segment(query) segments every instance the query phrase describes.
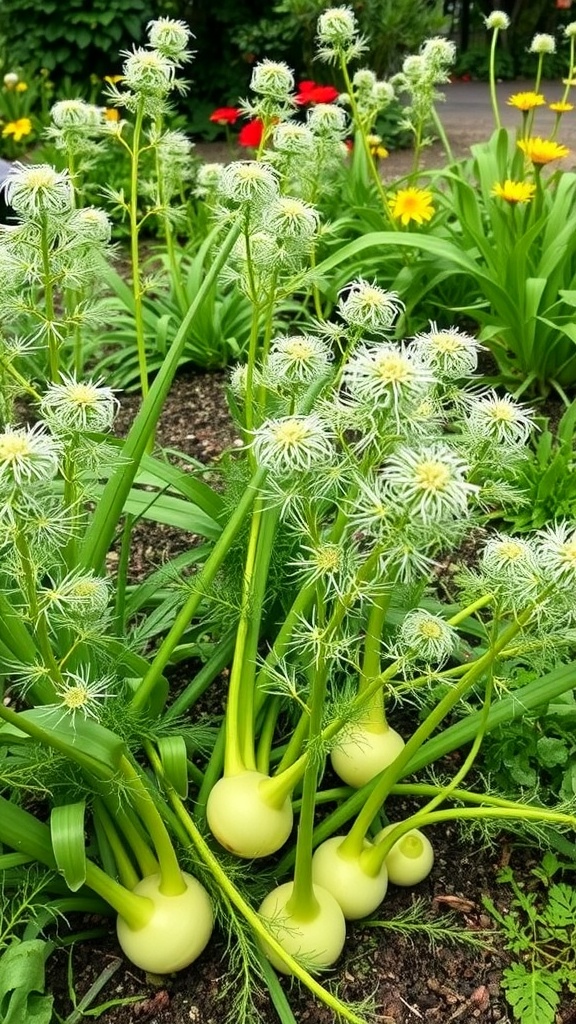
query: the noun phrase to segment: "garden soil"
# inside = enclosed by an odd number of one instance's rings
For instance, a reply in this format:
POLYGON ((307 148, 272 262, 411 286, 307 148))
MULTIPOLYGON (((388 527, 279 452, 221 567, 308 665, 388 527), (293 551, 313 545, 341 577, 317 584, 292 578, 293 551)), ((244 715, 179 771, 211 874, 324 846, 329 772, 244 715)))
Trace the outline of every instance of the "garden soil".
MULTIPOLYGON (((436 858, 431 876, 414 891, 391 887, 379 916, 383 925, 418 900, 422 903, 421 920, 434 921, 448 912, 459 929, 486 941, 484 949, 438 941, 432 949, 424 934, 416 932, 410 938, 384 926, 369 927, 362 923, 351 926, 344 956, 324 980, 344 999, 356 1005, 371 999, 376 1013, 370 1018, 379 1024, 490 1024, 512 1024, 512 1014, 501 992, 500 977, 509 960, 482 902, 487 894, 504 914, 509 906, 510 890, 497 882, 498 869, 510 863, 518 877, 530 884, 530 870, 538 860, 529 861, 527 851, 504 834, 491 849, 476 848, 473 841, 464 843, 455 831, 447 828, 431 832, 436 858)), ((70 965, 77 1002, 105 969, 114 972, 96 1002, 135 997, 133 1004, 107 1008, 98 1019, 105 1024, 225 1024, 240 980, 230 976, 230 954, 218 931, 204 953, 190 968, 168 978, 152 979, 126 963, 104 922, 103 936, 53 953, 48 963, 47 988, 54 992, 57 1011, 63 1018, 72 1011, 67 977, 70 965)), ((223 450, 240 445, 225 407, 225 373, 204 374, 185 371, 176 379, 157 431, 158 445, 183 452, 207 466, 208 479, 217 480, 214 469, 223 450)), ((195 539, 164 527, 145 524, 136 531, 132 562, 133 577, 138 580, 195 539)), ((491 126, 486 87, 478 85, 479 108, 467 102, 447 105, 445 119, 456 156, 465 156, 471 143, 486 138, 491 126)), ((282 978, 297 1024, 335 1024, 335 1015, 289 981, 282 978)), ((383 172, 387 178, 396 178, 410 171, 411 154, 392 153, 383 172)), ((278 1016, 265 992, 254 992, 254 1000, 263 1024, 277 1024, 278 1016)), ((124 395, 117 428, 125 432, 137 408, 137 399, 124 395)), ((576 997, 568 996, 562 1004, 555 1024, 576 1024, 576 997)), ((199 155, 208 160, 227 160, 225 149, 217 145, 198 147, 199 155)), ((442 166, 442 149, 436 144, 425 151, 425 167, 442 166)), ((91 929, 103 923, 90 919, 73 926, 91 929)), ((508 94, 527 84, 517 83, 500 87, 508 94)), ((472 90, 475 82, 457 87, 472 90)))

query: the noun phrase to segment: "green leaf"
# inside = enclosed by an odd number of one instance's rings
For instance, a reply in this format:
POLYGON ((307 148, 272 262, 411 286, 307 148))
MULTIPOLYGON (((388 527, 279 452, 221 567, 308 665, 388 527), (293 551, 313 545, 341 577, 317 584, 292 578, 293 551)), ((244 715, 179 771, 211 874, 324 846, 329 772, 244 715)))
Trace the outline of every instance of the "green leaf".
POLYGON ((44 941, 36 939, 27 941, 16 941, 7 948, 0 958, 0 1019, 3 1024, 51 1024, 53 996, 43 994, 45 985, 45 960, 52 947, 44 941))
POLYGON ((69 888, 74 892, 81 888, 86 879, 86 858, 84 832, 85 802, 81 801, 76 803, 57 806, 52 809, 50 820, 50 826, 52 845, 58 869, 63 876, 69 888))
POLYGON ((556 975, 544 969, 529 971, 524 964, 515 963, 503 971, 502 982, 508 1002, 512 1006, 515 1017, 523 1024, 554 1024, 556 1013, 560 998, 561 983, 556 975))
POLYGON ((556 737, 542 736, 537 743, 537 754, 540 764, 547 768, 551 768, 556 766, 565 764, 568 759, 568 751, 564 741, 556 737))
POLYGON ((548 895, 548 904, 546 910, 546 923, 550 926, 565 928, 572 928, 576 919, 576 889, 569 885, 564 883, 556 883, 550 887, 548 895))

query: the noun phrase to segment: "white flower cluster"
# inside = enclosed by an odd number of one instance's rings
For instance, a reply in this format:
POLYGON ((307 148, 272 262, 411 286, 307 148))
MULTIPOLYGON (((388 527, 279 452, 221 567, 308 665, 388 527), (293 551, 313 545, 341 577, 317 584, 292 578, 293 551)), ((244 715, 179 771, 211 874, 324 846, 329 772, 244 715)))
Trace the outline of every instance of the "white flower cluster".
MULTIPOLYGON (((365 132, 371 133, 378 117, 390 104, 393 100, 395 95, 394 87, 391 82, 378 80, 376 75, 369 69, 360 69, 352 76, 352 89, 360 123, 365 132)), ((345 103, 350 102, 348 95, 344 94, 341 97, 341 102, 345 103)))
POLYGON ((351 7, 345 7, 329 8, 320 15, 317 23, 318 57, 325 62, 337 64, 341 61, 348 62, 358 58, 367 48, 367 42, 359 33, 356 17, 351 7))
POLYGON ((449 81, 451 67, 455 61, 456 51, 453 43, 441 37, 434 37, 424 43, 418 54, 409 55, 403 62, 401 72, 392 78, 392 84, 397 91, 408 95, 409 102, 404 112, 404 127, 419 133, 421 137, 431 118, 434 103, 444 97, 435 87, 449 81))
POLYGON ((139 111, 151 117, 158 117, 167 110, 168 99, 172 90, 184 91, 185 86, 177 76, 177 72, 191 56, 188 46, 191 32, 183 22, 168 18, 161 18, 148 23, 148 44, 123 53, 125 59, 122 69, 122 79, 120 84, 113 83, 109 86, 107 94, 110 102, 115 106, 123 106, 134 113, 139 111))

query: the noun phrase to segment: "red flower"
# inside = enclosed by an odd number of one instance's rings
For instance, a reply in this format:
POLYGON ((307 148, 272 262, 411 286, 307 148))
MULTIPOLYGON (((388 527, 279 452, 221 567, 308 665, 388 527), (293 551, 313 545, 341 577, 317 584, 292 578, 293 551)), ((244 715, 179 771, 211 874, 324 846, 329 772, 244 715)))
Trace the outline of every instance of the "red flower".
POLYGON ((224 125, 229 124, 234 124, 242 112, 238 108, 230 107, 222 107, 217 109, 210 115, 209 120, 218 124, 224 125))
POLYGON ((241 129, 238 138, 239 145, 246 147, 256 148, 261 144, 264 128, 264 124, 258 117, 246 123, 241 129))
POLYGON ((321 103, 331 103, 338 97, 339 93, 337 89, 330 85, 318 85, 314 81, 306 80, 299 83, 299 90, 295 97, 296 102, 301 105, 321 103))

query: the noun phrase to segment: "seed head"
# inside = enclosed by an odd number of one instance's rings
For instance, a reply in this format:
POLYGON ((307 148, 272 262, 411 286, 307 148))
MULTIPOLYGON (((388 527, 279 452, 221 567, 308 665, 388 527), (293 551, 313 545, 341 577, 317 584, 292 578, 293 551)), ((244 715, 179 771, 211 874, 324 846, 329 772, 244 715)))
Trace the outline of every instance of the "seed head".
POLYGON ((556 53, 556 43, 553 36, 545 33, 538 33, 533 38, 530 45, 529 50, 530 53, 541 54, 546 54, 550 55, 556 53))
POLYGON ((507 30, 510 25, 510 18, 505 12, 497 10, 493 11, 484 19, 486 27, 490 30, 507 30))

